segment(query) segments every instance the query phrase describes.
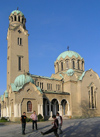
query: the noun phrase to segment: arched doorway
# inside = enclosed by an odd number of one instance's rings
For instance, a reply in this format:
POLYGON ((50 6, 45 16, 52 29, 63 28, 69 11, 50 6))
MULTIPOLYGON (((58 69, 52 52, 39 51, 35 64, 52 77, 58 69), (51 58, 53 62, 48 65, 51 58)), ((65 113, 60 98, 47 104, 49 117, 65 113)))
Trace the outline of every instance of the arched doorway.
POLYGON ((62 108, 62 115, 65 115, 67 112, 67 102, 64 98, 61 102, 62 108))
POLYGON ((49 112, 50 108, 49 107, 49 103, 48 99, 44 98, 43 101, 43 107, 44 105, 43 110, 43 115, 45 116, 49 116, 49 112))
POLYGON ((58 99, 53 99, 51 102, 51 107, 52 115, 56 115, 59 110, 59 104, 57 100, 58 99))

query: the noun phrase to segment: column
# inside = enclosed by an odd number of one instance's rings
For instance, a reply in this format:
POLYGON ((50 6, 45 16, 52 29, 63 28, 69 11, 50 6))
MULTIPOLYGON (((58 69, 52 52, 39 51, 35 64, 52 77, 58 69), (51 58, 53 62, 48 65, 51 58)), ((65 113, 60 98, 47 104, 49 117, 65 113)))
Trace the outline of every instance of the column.
POLYGON ((45 106, 44 104, 45 110, 45 116, 47 116, 47 101, 45 101, 45 106))
POLYGON ((43 117, 43 105, 41 105, 41 114, 43 117))
POLYGON ((19 117, 21 117, 21 104, 19 104, 19 117))
POLYGON ((68 108, 67 115, 70 116, 71 115, 70 108, 70 104, 68 102, 68 108))
POLYGON ((9 117, 8 112, 8 106, 6 109, 7 114, 6 112, 7 117, 9 117))
POLYGON ((40 104, 38 104, 38 116, 41 112, 40 107, 40 104))
POLYGON ((9 117, 11 117, 11 106, 9 106, 9 117))
POLYGON ((16 103, 14 106, 14 117, 16 117, 17 110, 16 109, 16 103))
POLYGON ((49 102, 49 116, 53 116, 51 114, 51 102, 49 102))
POLYGON ((2 108, 1 110, 1 118, 2 116, 2 108))
POLYGON ((62 117, 62 106, 63 105, 59 104, 59 112, 62 117))

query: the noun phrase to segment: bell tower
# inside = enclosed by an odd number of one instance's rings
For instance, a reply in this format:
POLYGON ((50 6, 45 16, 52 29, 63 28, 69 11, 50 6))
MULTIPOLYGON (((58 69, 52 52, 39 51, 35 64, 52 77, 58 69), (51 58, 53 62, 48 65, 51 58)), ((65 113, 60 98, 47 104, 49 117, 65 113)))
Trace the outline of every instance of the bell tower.
POLYGON ((25 72, 29 72, 29 65, 28 48, 28 37, 29 35, 27 30, 26 29, 25 22, 26 24, 26 18, 25 18, 23 13, 22 12, 18 10, 13 10, 15 11, 12 11, 9 17, 9 26, 7 34, 7 42, 8 40, 7 49, 7 89, 8 89, 10 84, 14 82, 15 78, 19 75, 24 73, 25 72))

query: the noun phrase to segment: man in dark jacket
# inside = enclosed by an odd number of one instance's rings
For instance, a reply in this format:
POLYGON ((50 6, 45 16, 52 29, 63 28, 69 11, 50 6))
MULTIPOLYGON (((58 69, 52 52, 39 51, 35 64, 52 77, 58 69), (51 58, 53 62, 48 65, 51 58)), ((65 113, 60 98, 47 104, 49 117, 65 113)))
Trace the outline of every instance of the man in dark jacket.
POLYGON ((22 129, 22 134, 25 135, 25 131, 26 123, 26 117, 27 119, 26 114, 24 111, 23 114, 21 117, 22 129))
POLYGON ((48 134, 52 132, 54 132, 55 136, 58 137, 60 136, 57 134, 58 124, 58 118, 57 120, 55 115, 53 115, 52 118, 54 119, 53 126, 52 128, 45 132, 41 132, 42 135, 44 135, 48 134))

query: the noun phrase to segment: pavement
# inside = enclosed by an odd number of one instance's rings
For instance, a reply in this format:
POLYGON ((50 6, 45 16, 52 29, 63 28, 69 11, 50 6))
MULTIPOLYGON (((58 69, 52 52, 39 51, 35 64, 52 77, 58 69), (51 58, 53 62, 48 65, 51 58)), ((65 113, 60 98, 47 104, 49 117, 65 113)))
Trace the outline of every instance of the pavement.
MULTIPOLYGON (((64 133, 58 136, 61 137, 100 137, 100 118, 90 118, 86 119, 72 119, 64 120, 62 128, 63 132, 64 133)), ((27 137, 43 137, 43 135, 41 135, 41 131, 46 131, 52 127, 51 122, 52 121, 47 121, 43 122, 38 122, 38 130, 34 130, 34 133, 32 130, 32 123, 27 123, 26 128, 26 132, 25 130, 26 134, 24 135, 22 135, 21 130, 22 132, 21 128, 21 124, 14 123, 0 124, 0 137, 24 137, 22 136, 27 137)), ((50 133, 50 134, 44 136, 47 137, 54 137, 54 133, 50 133)))

